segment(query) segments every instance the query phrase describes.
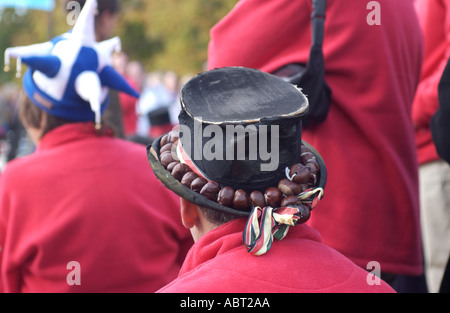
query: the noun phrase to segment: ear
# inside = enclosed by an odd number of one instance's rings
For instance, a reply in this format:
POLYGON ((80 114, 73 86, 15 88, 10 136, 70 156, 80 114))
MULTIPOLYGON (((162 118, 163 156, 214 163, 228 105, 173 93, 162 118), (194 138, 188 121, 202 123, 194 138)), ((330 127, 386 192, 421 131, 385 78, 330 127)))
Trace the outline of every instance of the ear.
POLYGON ((199 224, 199 214, 197 206, 186 200, 182 198, 181 198, 180 202, 181 206, 181 216, 182 222, 185 228, 190 229, 199 224))

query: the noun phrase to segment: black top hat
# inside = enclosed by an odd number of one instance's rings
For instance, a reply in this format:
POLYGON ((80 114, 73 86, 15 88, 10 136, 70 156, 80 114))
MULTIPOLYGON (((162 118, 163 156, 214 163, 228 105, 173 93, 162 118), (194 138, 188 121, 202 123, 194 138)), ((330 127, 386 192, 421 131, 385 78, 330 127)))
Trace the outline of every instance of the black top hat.
POLYGON ((153 110, 148 113, 148 118, 152 126, 157 126, 169 124, 171 123, 170 115, 168 107, 163 107, 153 110))
POLYGON ((239 67, 227 67, 204 72, 191 79, 181 90, 181 112, 179 116, 180 125, 173 130, 154 141, 152 145, 147 147, 150 165, 158 178, 170 189, 180 196, 197 205, 242 216, 248 216, 253 207, 262 206, 280 207, 300 202, 307 203, 312 207, 317 199, 321 199, 326 181, 326 170, 324 162, 317 151, 301 139, 302 119, 308 111, 308 101, 301 91, 294 86, 273 75, 254 69, 239 67))

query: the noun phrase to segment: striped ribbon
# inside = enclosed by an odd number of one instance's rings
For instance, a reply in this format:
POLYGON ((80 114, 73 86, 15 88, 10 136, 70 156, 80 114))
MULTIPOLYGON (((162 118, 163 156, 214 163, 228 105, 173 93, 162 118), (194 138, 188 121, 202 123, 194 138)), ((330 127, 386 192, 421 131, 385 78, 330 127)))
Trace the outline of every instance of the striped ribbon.
POLYGON ((184 150, 182 146, 181 142, 179 139, 176 149, 176 154, 181 164, 182 163, 187 164, 191 170, 199 176, 206 179, 209 183, 210 181, 206 176, 196 165, 187 154, 184 150))
POLYGON ((263 207, 265 208, 255 207, 252 211, 247 223, 243 236, 244 245, 249 253, 256 255, 261 255, 267 252, 271 247, 274 238, 280 240, 284 238, 289 230, 289 226, 295 226, 300 218, 299 214, 300 212, 297 207, 293 206, 282 207, 275 209, 269 206, 263 207))
MULTIPOLYGON (((254 207, 250 215, 243 233, 243 242, 245 247, 249 253, 259 256, 265 254, 270 249, 274 239, 281 240, 286 236, 291 226, 296 226, 301 217, 301 211, 296 205, 291 206, 281 207, 275 209, 269 206, 263 208, 259 207, 254 207)), ((302 203, 312 209, 323 196, 323 188, 317 188, 315 189, 308 190, 298 196, 302 203)))

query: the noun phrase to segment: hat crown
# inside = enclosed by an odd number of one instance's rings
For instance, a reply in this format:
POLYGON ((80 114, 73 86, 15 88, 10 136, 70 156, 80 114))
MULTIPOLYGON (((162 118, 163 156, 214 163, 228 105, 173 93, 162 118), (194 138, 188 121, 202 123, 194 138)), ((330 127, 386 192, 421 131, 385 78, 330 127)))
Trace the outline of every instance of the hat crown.
POLYGON ((285 176, 285 168, 297 162, 301 149, 301 135, 302 119, 308 109, 308 100, 298 88, 274 76, 254 69, 236 67, 228 67, 205 72, 191 79, 182 89, 181 102, 182 109, 179 116, 180 128, 180 141, 184 151, 201 173, 208 179, 224 185, 247 190, 264 190, 285 176))
POLYGON ((189 81, 182 89, 181 96, 181 103, 186 113, 193 117, 202 117, 202 122, 226 124, 258 122, 263 119, 303 116, 308 109, 308 101, 301 91, 291 84, 284 83, 276 76, 254 69, 238 67, 227 67, 206 72, 189 81))

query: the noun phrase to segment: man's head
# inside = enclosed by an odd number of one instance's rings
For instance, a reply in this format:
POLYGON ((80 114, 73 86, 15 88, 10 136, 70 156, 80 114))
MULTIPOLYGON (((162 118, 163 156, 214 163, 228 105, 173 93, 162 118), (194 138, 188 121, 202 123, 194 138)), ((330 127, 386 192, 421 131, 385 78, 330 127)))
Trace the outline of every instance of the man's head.
POLYGON ((215 228, 235 219, 240 218, 241 216, 215 210, 207 208, 208 207, 199 206, 188 201, 181 197, 180 201, 181 211, 181 219, 183 224, 185 228, 190 229, 193 238, 195 243, 199 239, 204 235, 215 228))
POLYGON ((272 212, 278 212, 275 222, 288 221, 292 226, 299 222, 305 222, 309 217, 309 211, 321 197, 326 180, 326 170, 319 154, 301 140, 301 121, 307 112, 308 104, 306 97, 294 86, 272 75, 254 69, 231 67, 212 70, 198 75, 185 84, 181 92, 181 109, 178 127, 155 141, 148 149, 149 161, 157 177, 169 188, 181 197, 181 212, 184 225, 192 230, 195 240, 213 228, 238 217, 256 216, 255 221, 265 214, 272 220, 272 212))
MULTIPOLYGON (((95 19, 95 29, 97 41, 102 41, 107 39, 111 37, 115 28, 120 10, 120 0, 98 0, 98 13, 95 19)), ((73 10, 74 6, 73 2, 78 2, 82 9, 86 1, 87 0, 65 0, 65 9, 69 11, 73 10)))
POLYGON ((55 117, 51 115, 44 111, 34 104, 31 101, 23 92, 20 97, 19 106, 19 116, 20 120, 30 137, 34 144, 37 144, 44 135, 55 128, 65 124, 69 122, 69 121, 55 117))

